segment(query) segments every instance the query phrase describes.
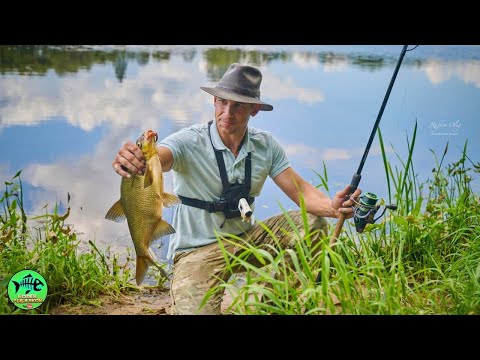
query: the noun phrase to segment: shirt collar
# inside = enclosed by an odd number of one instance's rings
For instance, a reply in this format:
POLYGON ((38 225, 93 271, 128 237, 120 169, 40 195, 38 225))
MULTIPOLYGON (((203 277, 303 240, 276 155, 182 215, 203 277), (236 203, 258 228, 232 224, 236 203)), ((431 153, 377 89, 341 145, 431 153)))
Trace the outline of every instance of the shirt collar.
MULTIPOLYGON (((219 150, 226 150, 227 148, 223 142, 218 132, 218 131, 215 120, 210 127, 211 137, 214 147, 219 150)), ((243 155, 242 157, 247 155, 247 153, 252 151, 251 143, 250 142, 249 130, 247 127, 247 129, 242 147, 239 155, 243 155)))
POLYGON ((214 120, 210 127, 211 139, 214 146, 217 150, 226 150, 227 148, 223 142, 218 132, 216 124, 216 121, 214 120))

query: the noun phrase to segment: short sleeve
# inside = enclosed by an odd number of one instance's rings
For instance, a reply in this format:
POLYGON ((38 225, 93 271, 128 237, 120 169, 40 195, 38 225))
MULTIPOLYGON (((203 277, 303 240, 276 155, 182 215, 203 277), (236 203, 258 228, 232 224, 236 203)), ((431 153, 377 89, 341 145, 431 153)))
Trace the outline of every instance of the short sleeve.
POLYGON ((172 169, 176 171, 181 171, 185 164, 186 154, 191 151, 190 147, 194 146, 196 142, 197 134, 193 131, 188 128, 184 128, 168 136, 161 141, 157 146, 163 146, 167 148, 172 152, 173 156, 173 160, 172 169))
POLYGON ((285 151, 279 142, 275 137, 271 136, 271 140, 270 140, 272 152, 272 166, 269 175, 271 178, 275 178, 279 174, 289 167, 290 167, 290 163, 285 152, 285 151))

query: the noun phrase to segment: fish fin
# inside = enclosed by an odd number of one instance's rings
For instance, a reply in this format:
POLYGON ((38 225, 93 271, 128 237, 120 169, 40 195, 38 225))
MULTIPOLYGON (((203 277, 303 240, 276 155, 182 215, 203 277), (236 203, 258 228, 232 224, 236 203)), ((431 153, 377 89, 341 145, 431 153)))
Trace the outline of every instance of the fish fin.
POLYGON ((136 281, 137 285, 140 285, 143 281, 147 273, 148 267, 155 264, 151 254, 152 254, 151 249, 149 249, 148 255, 144 256, 137 256, 136 263, 136 281))
POLYGON ((152 236, 146 236, 144 239, 145 246, 150 249, 150 247, 154 241, 166 235, 172 234, 175 233, 175 229, 168 223, 164 220, 160 219, 151 235, 152 236))
POLYGON ((120 222, 126 220, 126 216, 122 205, 119 199, 118 201, 114 203, 105 216, 105 219, 111 220, 116 222, 120 222))
POLYGON ((31 290, 29 290, 31 289, 27 290, 25 294, 29 294, 31 290))
POLYGON ((175 230, 169 223, 162 219, 161 218, 159 222, 158 222, 156 227, 147 243, 147 247, 150 247, 153 242, 154 241, 159 238, 164 236, 167 235, 175 233, 175 230))
POLYGON ((144 176, 144 188, 149 187, 151 184, 152 186, 153 180, 154 172, 151 165, 150 166, 150 162, 147 162, 144 176))
POLYGON ((161 196, 163 204, 165 207, 169 207, 176 204, 180 203, 181 201, 176 195, 164 192, 162 196, 161 196))

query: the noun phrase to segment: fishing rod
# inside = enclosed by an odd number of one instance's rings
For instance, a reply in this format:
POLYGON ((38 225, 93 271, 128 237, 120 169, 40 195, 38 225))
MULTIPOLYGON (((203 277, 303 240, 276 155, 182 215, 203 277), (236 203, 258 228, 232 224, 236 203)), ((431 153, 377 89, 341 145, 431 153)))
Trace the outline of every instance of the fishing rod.
MULTIPOLYGON (((406 52, 415 49, 418 45, 411 49, 407 50, 408 45, 404 45, 401 52, 381 106, 371 133, 369 139, 359 166, 351 181, 349 193, 342 201, 347 201, 356 190, 361 179, 361 172, 366 161, 372 143, 378 128, 379 124, 392 89, 398 72, 406 52)), ((395 204, 386 205, 381 215, 374 219, 375 214, 379 209, 381 205, 377 205, 378 198, 374 193, 366 192, 361 198, 359 202, 352 198, 355 204, 353 207, 354 213, 354 220, 357 232, 362 232, 368 223, 373 223, 379 219, 385 213, 386 209, 394 210, 397 208, 395 204)), ((343 212, 339 216, 334 232, 330 240, 330 246, 334 245, 342 229, 346 216, 343 212)), ((316 283, 320 283, 321 272, 319 272, 316 283)))

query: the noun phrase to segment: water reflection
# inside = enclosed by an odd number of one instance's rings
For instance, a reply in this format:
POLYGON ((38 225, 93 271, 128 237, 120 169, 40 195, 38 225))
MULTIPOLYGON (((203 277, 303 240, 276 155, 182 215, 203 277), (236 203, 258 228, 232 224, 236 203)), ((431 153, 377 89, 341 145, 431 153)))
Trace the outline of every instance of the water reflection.
MULTIPOLYGON (((283 143, 293 165, 305 178, 315 184, 320 183, 313 170, 322 173, 324 161, 328 169, 331 194, 350 180, 357 167, 402 46, 298 46, 0 46, 0 179, 5 182, 21 168, 29 214, 40 214, 44 205, 59 202, 66 206, 68 192, 71 196, 71 223, 89 239, 121 249, 130 244, 127 225, 114 223, 103 219, 108 208, 119 196, 120 179, 111 168, 111 160, 123 141, 135 138, 147 128, 155 129, 162 137, 188 125, 210 121, 213 112, 212 99, 200 90, 199 86, 213 86, 232 62, 248 63, 260 67, 264 75, 262 98, 276 107, 272 113, 260 114, 251 121, 252 126, 269 130, 283 143)), ((395 160, 391 145, 401 154, 405 152, 406 133, 419 121, 415 166, 420 176, 427 177, 434 161, 429 149, 441 152, 448 140, 452 149, 451 159, 458 160, 458 150, 468 137, 471 159, 478 162, 480 132, 477 118, 480 111, 480 47, 420 47, 406 56, 380 125, 391 156, 395 160), (460 126, 455 136, 434 136, 431 122, 449 124, 455 122, 460 126)), ((375 140, 363 173, 362 186, 384 197, 386 190, 378 142, 375 140)), ((279 212, 278 201, 286 208, 296 207, 268 180, 258 203, 255 214, 261 219, 279 212)), ((171 173, 165 177, 167 191, 172 190, 171 173)), ((166 211, 166 219, 171 223, 171 212, 166 211)))
MULTIPOLYGON (((397 62, 398 53, 385 52, 379 55, 373 54, 364 54, 359 52, 361 47, 335 47, 336 50, 343 49, 342 51, 355 50, 345 53, 320 50, 329 47, 309 46, 313 51, 291 51, 245 50, 241 48, 218 47, 203 48, 171 46, 165 50, 157 50, 155 46, 145 47, 141 50, 129 50, 119 45, 119 49, 104 47, 100 51, 88 46, 79 46, 11 45, 9 46, 0 46, 0 74, 14 73, 21 75, 46 75, 48 71, 52 70, 59 76, 75 73, 84 69, 89 70, 95 65, 112 64, 117 79, 120 83, 124 78, 129 62, 134 62, 141 66, 149 65, 150 61, 156 62, 169 61, 172 54, 180 54, 184 62, 188 63, 193 61, 200 50, 207 65, 207 79, 213 82, 217 82, 232 62, 248 63, 257 66, 261 66, 273 62, 323 64, 328 68, 347 65, 371 71, 378 70, 384 67, 393 65, 397 62)), ((447 72, 465 72, 468 79, 470 71, 478 72, 478 61, 466 62, 435 60, 426 61, 421 57, 417 57, 418 53, 413 53, 404 59, 403 66, 412 66, 418 68, 447 67, 447 72), (458 70, 450 70, 451 66, 458 70)), ((463 52, 462 57, 470 57, 478 60, 478 46, 462 47, 463 52)), ((446 47, 431 47, 433 55, 443 55, 438 49, 446 47)), ((283 48, 291 50, 297 46, 283 46, 283 48)), ((452 56, 449 52, 444 51, 447 55, 452 56)), ((478 73, 473 75, 478 78, 478 73)))
POLYGON ((425 72, 431 83, 435 85, 445 82, 453 78, 457 78, 461 80, 467 85, 471 84, 480 89, 480 60, 462 61, 441 61, 434 59, 426 61, 422 67, 418 67, 420 71, 425 72))
MULTIPOLYGON (((141 66, 148 65, 152 61, 156 62, 169 61, 172 54, 180 54, 184 62, 192 62, 198 54, 198 50, 202 50, 202 56, 207 64, 207 78, 214 82, 218 81, 232 62, 248 63, 257 66, 277 62, 289 63, 295 55, 308 61, 313 59, 315 63, 333 65, 347 62, 351 65, 367 70, 376 70, 396 63, 398 54, 390 54, 376 55, 353 52, 349 53, 337 53, 330 51, 321 51, 322 47, 316 46, 309 46, 313 51, 291 51, 296 46, 283 46, 284 50, 279 51, 257 50, 245 50, 241 48, 218 47, 203 48, 171 46, 165 50, 157 50, 155 46, 147 47, 136 51, 118 47, 119 49, 104 47, 100 50, 87 46, 79 46, 12 45, 8 46, 0 46, 0 74, 13 73, 21 75, 44 75, 51 69, 59 76, 75 73, 84 69, 90 69, 95 65, 112 64, 118 81, 122 82, 129 62, 134 62, 141 66)), ((405 58, 403 65, 420 67, 423 63, 423 59, 413 58, 405 58)))

